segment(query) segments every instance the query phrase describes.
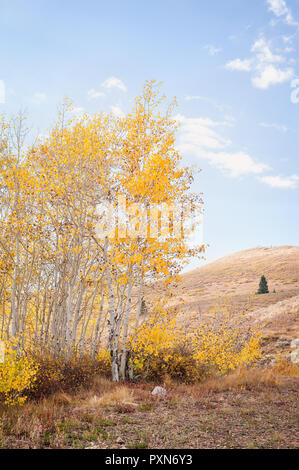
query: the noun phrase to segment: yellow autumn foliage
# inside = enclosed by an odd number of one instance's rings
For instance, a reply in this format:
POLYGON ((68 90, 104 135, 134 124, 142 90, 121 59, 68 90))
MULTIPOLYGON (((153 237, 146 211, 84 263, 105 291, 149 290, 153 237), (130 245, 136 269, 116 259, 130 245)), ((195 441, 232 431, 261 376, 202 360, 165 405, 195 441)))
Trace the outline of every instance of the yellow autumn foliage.
MULTIPOLYGON (((205 246, 190 247, 189 238, 195 226, 195 215, 201 212, 202 196, 193 192, 194 167, 184 165, 176 145, 176 136, 179 123, 172 114, 175 101, 168 107, 154 80, 146 83, 129 114, 120 118, 102 113, 74 118, 71 102, 65 103, 47 136, 39 139, 29 148, 25 147, 26 121, 22 115, 14 121, 0 120, 0 235, 0 316, 3 339, 15 342, 14 347, 21 354, 7 353, 5 363, 0 366, 0 391, 6 402, 23 402, 25 391, 34 381, 41 397, 62 386, 71 389, 80 385, 86 386, 96 372, 103 373, 110 368, 113 381, 126 380, 130 375, 154 378, 166 374, 191 382, 214 370, 224 373, 254 362, 259 356, 258 337, 253 331, 242 333, 241 325, 217 319, 201 323, 197 331, 186 333, 178 324, 176 315, 159 302, 140 326, 142 298, 146 287, 159 282, 166 286, 172 283, 189 260, 204 254, 205 246), (35 361, 27 359, 29 352, 35 361)), ((226 320, 225 314, 216 307, 214 311, 226 320)))
POLYGON ((154 310, 133 335, 130 339, 130 365, 133 369, 135 377, 159 378, 168 375, 186 382, 193 382, 214 373, 226 374, 240 367, 253 364, 260 358, 259 333, 253 330, 244 330, 238 324, 232 327, 228 317, 224 317, 222 323, 217 327, 212 323, 207 322, 199 326, 194 332, 186 333, 177 323, 177 314, 166 309, 163 305, 156 304, 154 310))
POLYGON ((4 403, 8 405, 21 405, 26 401, 27 397, 24 392, 30 390, 35 383, 37 371, 38 369, 36 363, 31 359, 24 356, 18 357, 17 353, 12 348, 7 347, 5 354, 5 361, 0 364, 0 394, 3 398, 4 403))

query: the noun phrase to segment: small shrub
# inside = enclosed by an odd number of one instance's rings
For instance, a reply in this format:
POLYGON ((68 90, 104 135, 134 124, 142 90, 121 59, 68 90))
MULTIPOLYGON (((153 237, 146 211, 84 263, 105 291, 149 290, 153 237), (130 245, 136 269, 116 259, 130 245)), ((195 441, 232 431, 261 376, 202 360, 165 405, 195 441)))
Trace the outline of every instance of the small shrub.
POLYGON ((215 372, 225 374, 238 368, 243 367, 256 362, 261 356, 259 344, 259 334, 252 332, 250 336, 246 337, 242 331, 237 327, 229 327, 222 325, 215 331, 207 325, 202 325, 197 331, 193 339, 193 343, 195 351, 194 357, 199 364, 204 367, 208 374, 215 372))
POLYGON ((34 386, 39 371, 37 363, 25 356, 20 356, 12 349, 7 348, 4 363, 0 363, 0 401, 3 400, 6 405, 21 405, 27 400, 27 392, 34 386))
POLYGON ((91 385, 98 374, 109 375, 111 369, 105 349, 94 361, 89 357, 78 358, 74 356, 68 359, 62 358, 57 358, 50 355, 33 354, 34 360, 38 367, 34 387, 28 393, 31 398, 37 399, 51 395, 60 392, 72 392, 76 391, 82 387, 87 387, 91 385))

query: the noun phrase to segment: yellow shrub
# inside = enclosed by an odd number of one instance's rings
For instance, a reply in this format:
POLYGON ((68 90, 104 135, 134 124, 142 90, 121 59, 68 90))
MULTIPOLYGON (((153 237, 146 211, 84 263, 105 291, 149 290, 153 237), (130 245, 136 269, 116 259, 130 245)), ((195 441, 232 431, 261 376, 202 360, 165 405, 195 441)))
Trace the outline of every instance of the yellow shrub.
POLYGON ((133 367, 134 375, 153 379, 157 378, 161 379, 166 375, 189 383, 197 381, 205 376, 215 372, 225 374, 236 369, 253 363, 260 357, 259 336, 257 332, 246 329, 237 324, 231 325, 231 315, 221 315, 221 322, 209 321, 202 325, 193 333, 185 334, 182 328, 178 327, 176 323, 176 315, 157 303, 153 312, 139 328, 136 335, 130 339, 130 357, 129 366, 133 367))
POLYGON ((35 386, 30 393, 30 397, 36 399, 48 396, 54 393, 61 392, 69 392, 77 390, 83 387, 89 387, 96 375, 109 375, 111 372, 111 360, 109 352, 103 348, 94 360, 88 355, 81 357, 74 354, 68 358, 62 357, 55 357, 50 353, 36 351, 31 353, 35 361, 38 365, 39 369, 36 377, 35 386))
POLYGON ((37 367, 34 361, 26 357, 18 357, 15 351, 11 349, 7 349, 5 355, 5 362, 0 364, 0 394, 4 399, 5 404, 12 405, 18 404, 21 405, 26 401, 26 395, 24 395, 24 391, 28 390, 33 386, 36 379, 37 367))
POLYGON ((110 352, 106 349, 101 349, 98 353, 96 357, 97 365, 98 372, 105 375, 110 374, 111 370, 111 357, 110 352))
MULTIPOLYGON (((171 358, 167 356, 167 353, 178 341, 181 332, 176 328, 176 317, 172 315, 160 305, 156 304, 152 313, 142 324, 138 329, 135 335, 129 339, 129 345, 130 355, 129 366, 133 367, 135 375, 147 376, 150 369, 154 368, 165 369, 161 364, 161 355, 167 360, 171 358)), ((163 374, 164 370, 159 372, 163 374)))
POLYGON ((209 370, 214 370, 224 374, 234 370, 241 366, 245 366, 254 362, 260 357, 259 339, 258 334, 253 331, 247 339, 243 334, 239 327, 228 327, 222 326, 215 331, 208 325, 202 325, 197 330, 192 339, 194 350, 194 357, 197 362, 209 370))

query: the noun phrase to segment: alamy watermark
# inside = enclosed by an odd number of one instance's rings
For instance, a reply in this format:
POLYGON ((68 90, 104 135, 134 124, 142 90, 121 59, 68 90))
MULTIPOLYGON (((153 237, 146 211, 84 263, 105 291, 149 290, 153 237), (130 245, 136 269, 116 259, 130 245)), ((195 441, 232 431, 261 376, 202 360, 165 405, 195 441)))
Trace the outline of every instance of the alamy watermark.
POLYGON ((295 78, 297 79, 293 79, 291 83, 291 87, 295 89, 291 92, 290 100, 291 99, 292 104, 298 104, 299 102, 299 78, 295 78))
POLYGON ((169 203, 154 203, 150 204, 142 202, 134 203, 128 201, 124 195, 118 195, 114 203, 106 201, 97 206, 97 211, 99 218, 99 222, 96 228, 97 237, 104 241, 105 238, 120 239, 155 239, 162 241, 170 238, 175 239, 190 238, 196 226, 202 223, 202 205, 183 204, 169 203))

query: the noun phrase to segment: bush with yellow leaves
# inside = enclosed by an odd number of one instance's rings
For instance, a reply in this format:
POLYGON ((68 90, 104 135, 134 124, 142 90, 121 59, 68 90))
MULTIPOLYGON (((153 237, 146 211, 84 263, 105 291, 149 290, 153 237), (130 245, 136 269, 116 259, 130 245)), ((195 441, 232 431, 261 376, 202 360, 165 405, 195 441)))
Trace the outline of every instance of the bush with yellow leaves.
POLYGON ((67 358, 62 356, 56 357, 48 352, 39 352, 35 351, 31 353, 36 364, 38 364, 38 370, 34 386, 30 391, 29 398, 38 399, 59 392, 73 392, 78 390, 82 387, 89 387, 97 375, 105 376, 109 377, 111 373, 111 359, 110 354, 106 349, 102 349, 93 360, 89 354, 82 356, 74 354, 67 358))
POLYGON ((8 346, 5 352, 5 358, 4 362, 0 364, 0 401, 2 401, 8 405, 21 405, 27 400, 27 393, 34 385, 36 378, 38 368, 36 362, 25 356, 19 357, 17 353, 12 348, 8 346))
POLYGON ((149 379, 162 379, 167 376, 189 383, 195 382, 214 373, 225 374, 242 366, 246 366, 254 363, 260 358, 259 335, 257 331, 242 328, 236 321, 233 325, 227 310, 222 311, 221 321, 208 321, 201 324, 194 332, 186 334, 177 324, 177 316, 173 311, 165 309, 163 305, 156 304, 152 312, 130 339, 130 351, 129 366, 134 373, 135 378, 141 377, 149 379))
POLYGON ((245 336, 239 327, 226 327, 222 325, 214 331, 210 326, 205 324, 199 327, 192 338, 193 348, 193 356, 197 363, 201 365, 206 370, 208 374, 212 371, 215 371, 224 374, 234 370, 239 367, 254 363, 260 357, 259 338, 258 333, 253 331, 245 336))
MULTIPOLYGON (((75 391, 82 387, 88 387, 92 382, 96 375, 109 376, 111 372, 111 359, 109 351, 102 349, 93 360, 89 354, 83 356, 74 354, 68 358, 62 357, 56 357, 47 350, 42 350, 28 346, 26 354, 18 355, 11 342, 6 344, 4 357, 0 359, 5 361, 0 362, 0 402, 9 405, 22 405, 27 399, 39 399, 58 392, 68 392, 75 391)), ((19 342, 15 341, 15 345, 19 342)))

